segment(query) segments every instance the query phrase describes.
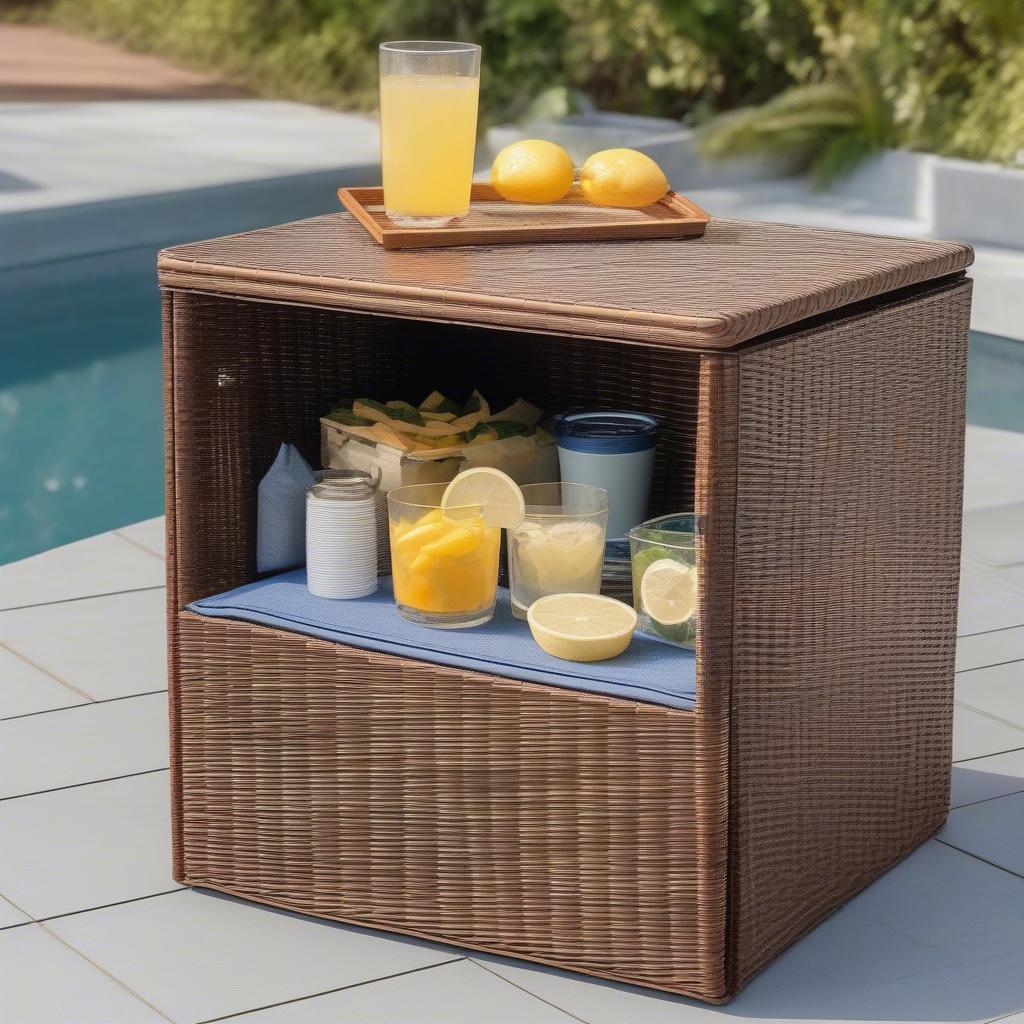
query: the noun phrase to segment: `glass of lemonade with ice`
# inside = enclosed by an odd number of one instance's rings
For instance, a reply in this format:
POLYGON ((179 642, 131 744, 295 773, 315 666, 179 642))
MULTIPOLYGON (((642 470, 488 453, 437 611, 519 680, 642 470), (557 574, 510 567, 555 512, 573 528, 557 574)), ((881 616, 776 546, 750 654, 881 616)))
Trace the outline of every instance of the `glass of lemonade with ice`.
POLYGON ((481 48, 471 43, 432 41, 399 41, 380 44, 380 140, 385 212, 394 223, 407 227, 442 227, 468 214, 476 137, 481 48))
POLYGON ((608 512, 608 493, 603 488, 582 484, 563 482, 524 485, 521 489, 526 506, 523 524, 509 532, 509 561, 513 615, 524 620, 531 604, 541 597, 563 593, 599 594, 603 569, 608 512))

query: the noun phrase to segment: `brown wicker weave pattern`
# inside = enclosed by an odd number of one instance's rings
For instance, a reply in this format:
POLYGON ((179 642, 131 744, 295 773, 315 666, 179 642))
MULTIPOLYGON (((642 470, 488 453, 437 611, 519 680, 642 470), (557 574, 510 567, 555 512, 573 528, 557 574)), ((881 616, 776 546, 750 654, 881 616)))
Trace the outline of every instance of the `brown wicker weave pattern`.
POLYGON ((547 247, 543 257, 528 247, 429 254, 354 249, 343 218, 334 217, 179 249, 162 261, 162 283, 228 293, 169 292, 165 297, 170 685, 175 877, 291 909, 437 938, 718 1001, 942 823, 947 804, 969 283, 952 274, 970 258, 967 247, 716 221, 704 242, 547 247), (546 687, 375 654, 251 625, 181 612, 186 603, 254 579, 255 487, 283 439, 317 458, 317 417, 335 400, 370 395, 418 399, 435 387, 461 395, 476 385, 497 402, 521 395, 549 410, 594 403, 650 409, 667 421, 656 467, 652 513, 695 507, 704 517, 696 712, 685 712, 546 687), (861 299, 869 300, 726 351, 694 352, 861 299), (627 253, 644 273, 619 272, 627 253), (919 282, 895 297, 869 297, 919 282))
MULTIPOLYGON (((731 722, 730 887, 735 981, 741 984, 789 943, 939 827, 948 807, 962 484, 966 356, 971 284, 965 282, 743 354, 739 361, 735 604, 731 722)), ((733 455, 717 449, 728 465, 733 455)))
POLYGON ((720 765, 698 766, 695 757, 696 718, 690 713, 505 680, 353 649, 266 628, 185 613, 181 617, 180 722, 183 850, 186 882, 233 891, 284 907, 552 962, 597 974, 718 997, 723 991, 721 947, 703 964, 695 940, 699 916, 724 921, 724 887, 708 903, 698 879, 698 851, 704 841, 695 814, 695 780, 708 771, 721 781, 720 765))
POLYGON ((349 215, 334 214, 265 230, 172 248, 160 254, 160 275, 163 286, 361 310, 408 317, 698 348, 721 348, 858 301, 962 270, 974 258, 969 245, 868 235, 786 225, 714 219, 701 239, 543 245, 490 246, 433 251, 384 251, 349 215))
POLYGON ((497 334, 472 328, 423 324, 414 333, 403 320, 172 292, 166 298, 169 344, 177 371, 169 396, 177 429, 167 477, 174 486, 167 507, 189 509, 177 526, 175 579, 179 609, 192 601, 248 582, 255 577, 255 489, 283 439, 296 443, 313 465, 319 465, 319 418, 337 401, 362 397, 403 397, 418 402, 435 387, 462 397, 479 385, 496 404, 522 396, 551 411, 582 403, 629 404, 665 416, 666 426, 655 466, 653 513, 691 507, 695 459, 698 357, 688 353, 629 347, 583 339, 566 339, 553 346, 547 337, 516 332, 497 334))

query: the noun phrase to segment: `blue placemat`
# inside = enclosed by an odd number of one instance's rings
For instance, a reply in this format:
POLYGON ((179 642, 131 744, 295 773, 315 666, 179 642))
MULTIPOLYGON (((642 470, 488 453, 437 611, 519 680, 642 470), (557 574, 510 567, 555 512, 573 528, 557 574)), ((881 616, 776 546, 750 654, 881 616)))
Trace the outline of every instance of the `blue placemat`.
POLYGON ((304 568, 255 582, 191 604, 189 610, 205 615, 230 618, 276 627, 357 647, 513 678, 684 709, 694 708, 696 678, 694 653, 637 633, 625 653, 609 661, 586 664, 563 661, 545 654, 534 642, 527 623, 513 618, 507 589, 499 588, 495 616, 489 623, 469 629, 437 630, 412 624, 397 614, 389 579, 382 579, 377 594, 357 600, 329 600, 313 596, 307 589, 304 568))

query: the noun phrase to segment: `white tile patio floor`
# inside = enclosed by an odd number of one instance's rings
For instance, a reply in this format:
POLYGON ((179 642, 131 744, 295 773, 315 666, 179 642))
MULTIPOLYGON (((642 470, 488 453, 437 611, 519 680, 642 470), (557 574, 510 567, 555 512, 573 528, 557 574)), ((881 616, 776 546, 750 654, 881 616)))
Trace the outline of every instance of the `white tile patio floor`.
POLYGON ((0 1024, 235 1020, 261 1024, 304 1022, 348 1024, 556 1024, 672 1024, 719 1019, 806 1021, 1013 1021, 1024 1024, 1024 563, 1024 505, 1024 437, 970 427, 952 809, 947 828, 782 956, 728 1006, 716 1007, 444 946, 304 918, 175 885, 168 866, 162 520, 151 520, 0 568, 0 865, 0 1024))

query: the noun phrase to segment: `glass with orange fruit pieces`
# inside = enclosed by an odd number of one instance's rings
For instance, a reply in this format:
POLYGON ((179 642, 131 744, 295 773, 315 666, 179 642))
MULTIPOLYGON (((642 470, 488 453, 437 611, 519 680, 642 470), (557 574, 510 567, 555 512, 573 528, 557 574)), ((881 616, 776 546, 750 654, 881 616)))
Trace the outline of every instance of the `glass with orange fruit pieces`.
POLYGON ((398 611, 407 620, 423 625, 442 628, 468 627, 487 622, 493 615, 498 572, 501 528, 485 523, 483 506, 470 504, 441 506, 447 484, 412 484, 393 489, 388 496, 389 526, 394 594, 398 611))

